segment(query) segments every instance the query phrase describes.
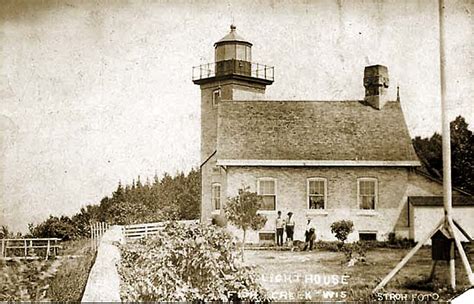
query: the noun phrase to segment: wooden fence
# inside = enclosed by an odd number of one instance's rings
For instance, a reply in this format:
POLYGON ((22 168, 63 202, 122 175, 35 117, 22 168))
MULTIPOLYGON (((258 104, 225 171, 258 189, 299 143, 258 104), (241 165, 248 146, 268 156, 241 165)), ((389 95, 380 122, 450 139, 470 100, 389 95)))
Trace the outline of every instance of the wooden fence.
MULTIPOLYGON (((148 223, 142 224, 137 224, 127 225, 123 227, 123 234, 125 238, 130 240, 137 239, 145 238, 151 235, 158 234, 166 225, 170 221, 165 221, 163 222, 148 223)), ((190 225, 188 224, 198 223, 198 220, 183 220, 176 222, 190 225)))
POLYGON ((92 250, 96 250, 99 244, 100 240, 104 234, 109 228, 108 224, 104 222, 98 222, 90 225, 91 245, 92 250))
POLYGON ((62 240, 58 238, 26 238, 22 239, 1 239, 1 252, 0 258, 5 259, 11 259, 15 258, 24 259, 37 259, 44 256, 47 260, 51 256, 57 256, 59 250, 63 247, 58 243, 62 240))

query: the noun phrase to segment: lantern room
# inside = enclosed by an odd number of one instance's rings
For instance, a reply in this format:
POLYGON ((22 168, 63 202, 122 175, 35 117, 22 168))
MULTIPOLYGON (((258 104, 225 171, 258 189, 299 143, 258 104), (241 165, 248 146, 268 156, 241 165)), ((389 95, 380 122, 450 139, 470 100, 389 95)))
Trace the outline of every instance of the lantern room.
POLYGON ((273 83, 274 77, 274 68, 266 65, 252 62, 252 43, 237 34, 236 25, 231 25, 228 34, 214 44, 215 52, 214 62, 193 67, 193 73, 192 77, 195 84, 201 84, 214 81, 232 78, 261 83, 267 85, 273 83))
POLYGON ((236 26, 232 25, 230 27, 230 32, 224 37, 220 40, 214 44, 215 50, 215 62, 230 60, 235 60, 242 61, 251 62, 251 50, 252 44, 237 34, 236 30, 236 26))

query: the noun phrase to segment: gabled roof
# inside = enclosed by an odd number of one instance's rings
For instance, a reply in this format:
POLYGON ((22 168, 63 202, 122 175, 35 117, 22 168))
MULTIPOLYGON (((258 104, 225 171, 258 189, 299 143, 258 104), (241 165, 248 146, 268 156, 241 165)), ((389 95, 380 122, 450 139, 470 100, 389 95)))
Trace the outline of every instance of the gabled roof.
MULTIPOLYGON (((434 206, 443 207, 443 196, 409 196, 408 199, 409 203, 414 206, 424 206, 422 207, 434 206)), ((470 206, 474 207, 474 197, 470 196, 460 195, 452 195, 452 206, 470 206)))
POLYGON ((328 161, 405 162, 419 163, 413 147, 399 102, 389 102, 379 111, 359 101, 223 101, 219 104, 218 120, 217 160, 297 160, 328 161))

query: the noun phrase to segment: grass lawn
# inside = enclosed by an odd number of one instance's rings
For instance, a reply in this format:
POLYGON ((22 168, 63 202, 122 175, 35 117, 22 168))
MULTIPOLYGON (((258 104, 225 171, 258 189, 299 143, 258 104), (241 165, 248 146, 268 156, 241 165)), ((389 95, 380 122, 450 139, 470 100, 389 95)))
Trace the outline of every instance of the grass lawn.
MULTIPOLYGON (((434 288, 425 288, 426 284, 416 284, 429 276, 431 268, 431 248, 422 248, 390 282, 383 291, 371 298, 371 291, 394 267, 405 255, 410 250, 401 249, 375 248, 367 251, 367 263, 359 263, 352 267, 347 267, 347 263, 340 263, 345 260, 343 253, 326 251, 300 252, 265 250, 249 250, 245 252, 246 263, 250 265, 256 265, 259 273, 261 282, 275 300, 286 301, 296 301, 365 300, 405 300, 413 300, 436 300, 446 300, 453 297, 453 293, 446 289, 434 288)), ((456 263, 458 293, 462 292, 468 285, 467 278, 459 256, 456 263)), ((446 262, 440 261, 437 267, 437 277, 440 282, 449 282, 447 275, 449 269, 446 262)), ((467 256, 474 266, 472 252, 467 256)))
POLYGON ((67 301, 80 302, 86 285, 90 270, 92 267, 95 260, 95 252, 92 251, 90 247, 90 239, 85 239, 81 240, 64 242, 61 255, 64 256, 56 274, 51 280, 50 285, 48 289, 47 296, 51 301, 67 301), (73 256, 73 258, 67 258, 67 256, 73 256))

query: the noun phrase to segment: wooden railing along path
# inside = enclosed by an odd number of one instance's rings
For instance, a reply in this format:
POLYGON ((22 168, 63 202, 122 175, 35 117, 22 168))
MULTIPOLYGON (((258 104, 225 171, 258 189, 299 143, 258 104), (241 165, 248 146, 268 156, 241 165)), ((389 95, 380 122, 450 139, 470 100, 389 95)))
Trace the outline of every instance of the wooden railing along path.
POLYGON ((17 239, 1 239, 1 245, 0 258, 5 259, 11 259, 15 258, 24 259, 37 259, 44 256, 47 260, 49 256, 58 256, 58 250, 63 247, 57 243, 62 240, 58 238, 19 238, 17 239))
POLYGON ((108 224, 104 222, 97 222, 95 223, 90 225, 91 245, 91 249, 96 250, 99 244, 100 240, 105 233, 110 228, 109 224, 108 224))
MULTIPOLYGON (((123 234, 126 239, 138 239, 145 238, 152 235, 159 233, 170 221, 165 221, 163 222, 149 223, 141 224, 137 224, 127 225, 123 226, 123 234)), ((200 222, 197 220, 183 220, 181 221, 177 221, 178 223, 182 223, 187 225, 200 222)))

